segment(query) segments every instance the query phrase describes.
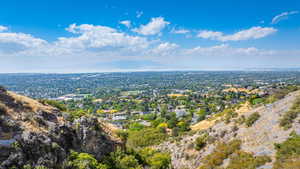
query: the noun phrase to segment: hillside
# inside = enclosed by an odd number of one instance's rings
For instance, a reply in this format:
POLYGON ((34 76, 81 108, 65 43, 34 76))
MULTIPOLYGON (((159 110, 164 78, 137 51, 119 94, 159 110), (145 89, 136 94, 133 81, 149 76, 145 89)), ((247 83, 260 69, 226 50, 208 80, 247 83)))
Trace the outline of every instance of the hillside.
MULTIPOLYGON (((287 129, 285 129, 279 125, 280 121, 286 112, 295 107, 296 102, 300 92, 297 91, 289 94, 281 100, 277 101, 272 104, 264 105, 245 111, 237 112, 228 122, 221 117, 203 121, 191 127, 193 129, 189 135, 183 135, 180 139, 169 141, 157 146, 157 148, 163 151, 170 152, 172 157, 172 165, 177 169, 189 168, 193 169, 202 166, 201 168, 208 168, 214 164, 219 164, 218 168, 227 168, 231 158, 236 158, 240 155, 249 157, 246 161, 250 159, 265 159, 265 161, 260 164, 260 168, 272 168, 276 155, 275 143, 281 143, 288 139, 292 131, 295 131, 299 136, 300 132, 300 128, 299 117, 293 120, 293 124, 287 129), (225 149, 227 144, 231 146, 235 141, 239 143, 237 154, 229 155, 234 152, 232 152, 223 157, 219 149, 225 149), (213 161, 213 156, 218 154, 218 161, 213 161)), ((253 169, 257 167, 249 167, 253 169)), ((242 109, 246 109, 243 106, 242 109)))
POLYGON ((43 104, 35 100, 7 91, 3 88, 0 88, 0 169, 17 168, 21 168, 25 166, 44 166, 50 168, 62 168, 63 164, 70 153, 71 149, 77 152, 83 152, 91 154, 98 160, 102 158, 109 153, 113 151, 120 142, 111 135, 110 127, 100 122, 97 118, 91 117, 82 117, 73 121, 67 121, 68 115, 49 105, 43 104))

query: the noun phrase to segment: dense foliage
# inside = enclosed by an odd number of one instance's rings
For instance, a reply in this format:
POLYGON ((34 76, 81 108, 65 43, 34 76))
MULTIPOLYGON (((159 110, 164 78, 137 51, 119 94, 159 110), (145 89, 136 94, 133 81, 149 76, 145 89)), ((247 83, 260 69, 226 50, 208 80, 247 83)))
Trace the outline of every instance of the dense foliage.
POLYGON ((290 138, 287 139, 287 140, 280 144, 275 144, 275 147, 277 151, 276 154, 276 161, 274 164, 274 169, 295 169, 299 167, 300 165, 300 135, 295 134, 297 133, 292 132, 290 138))
POLYGON ((127 142, 127 144, 126 144, 128 148, 133 148, 144 147, 158 144, 167 138, 167 136, 165 132, 159 129, 155 128, 148 128, 143 130, 137 131, 130 131, 128 135, 127 142))
POLYGON ((75 169, 107 169, 109 168, 105 165, 98 162, 92 155, 85 153, 80 153, 73 151, 72 151, 68 158, 68 160, 66 163, 66 168, 75 169))

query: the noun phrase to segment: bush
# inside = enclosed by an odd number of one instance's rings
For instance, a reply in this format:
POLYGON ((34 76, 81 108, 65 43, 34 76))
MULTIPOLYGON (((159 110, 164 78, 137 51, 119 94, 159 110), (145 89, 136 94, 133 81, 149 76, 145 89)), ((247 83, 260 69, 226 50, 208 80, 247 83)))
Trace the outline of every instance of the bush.
POLYGON ((253 154, 246 152, 240 151, 240 150, 236 152, 230 157, 230 162, 227 168, 232 169, 255 169, 259 167, 260 166, 264 165, 266 163, 271 161, 270 157, 266 156, 253 156, 253 154))
POLYGON ((259 113, 257 112, 256 112, 252 114, 246 119, 245 123, 246 122, 247 127, 251 127, 260 117, 259 113))
POLYGON ((84 110, 78 110, 74 111, 71 111, 67 113, 70 115, 70 119, 68 120, 72 121, 79 118, 83 116, 87 116, 89 114, 84 110))
POLYGON ((219 168, 220 165, 222 165, 224 160, 230 157, 230 161, 227 167, 229 169, 254 169, 272 160, 269 157, 265 156, 254 156, 250 153, 244 152, 240 150, 241 141, 239 140, 234 140, 227 143, 219 143, 211 154, 210 154, 203 158, 202 165, 198 168, 201 169, 210 169, 219 168))
POLYGON ((242 115, 237 119, 235 121, 236 124, 241 124, 245 123, 246 119, 244 115, 242 115))
POLYGON ((151 168, 152 169, 168 169, 170 165, 171 161, 171 158, 169 154, 165 153, 155 153, 152 157, 151 156, 149 160, 149 164, 151 168))
POLYGON ((281 127, 284 127, 284 129, 288 129, 292 127, 292 122, 293 124, 294 118, 295 120, 300 112, 300 97, 298 97, 294 103, 290 110, 285 113, 282 118, 281 118, 279 123, 281 127))
POLYGON ((298 112, 294 111, 290 111, 286 112, 280 120, 279 124, 281 124, 279 125, 285 129, 288 129, 292 127, 292 124, 295 118, 297 118, 298 114, 298 112))
POLYGON ((61 111, 67 111, 67 109, 65 105, 57 101, 53 100, 41 99, 43 100, 39 100, 39 102, 43 104, 52 106, 60 110, 61 111))
POLYGON ((7 112, 7 108, 4 104, 0 103, 0 115, 6 114, 7 112))
POLYGON ((231 119, 237 117, 238 115, 238 114, 230 109, 225 110, 223 111, 225 114, 225 119, 224 119, 226 124, 230 123, 231 119))
POLYGON ((111 153, 109 157, 106 157, 108 158, 104 160, 109 167, 109 168, 120 169, 140 169, 142 168, 140 164, 139 165, 139 161, 136 157, 134 152, 128 153, 127 153, 123 151, 119 148, 117 150, 111 153))
POLYGON ((119 169, 142 169, 142 168, 139 164, 137 159, 134 159, 136 158, 132 155, 128 155, 126 156, 121 159, 120 160, 118 166, 119 169))
POLYGON ((234 140, 227 143, 219 143, 211 154, 210 154, 203 158, 202 165, 198 168, 201 169, 211 169, 216 168, 222 164, 224 162, 222 161, 228 158, 228 157, 236 151, 240 149, 241 141, 239 140, 234 140))
POLYGON ((38 166, 32 167, 31 165, 27 164, 28 165, 24 165, 23 168, 24 169, 49 169, 47 167, 43 166, 38 166))
POLYGON ((129 130, 133 131, 137 131, 142 130, 145 126, 139 123, 135 122, 133 124, 132 122, 129 126, 129 130))
POLYGON ((299 167, 300 165, 300 135, 298 135, 293 132, 289 138, 287 140, 280 144, 275 144, 275 149, 277 150, 276 155, 276 160, 274 164, 274 169, 278 169, 289 168, 293 169, 299 167))
POLYGON ((171 163, 171 158, 169 154, 167 153, 165 153, 159 152, 151 148, 143 148, 138 152, 144 164, 148 165, 152 169, 165 169, 169 168, 169 167, 171 163))
POLYGON ((206 146, 208 137, 209 137, 207 133, 206 133, 202 135, 197 138, 196 139, 194 145, 195 145, 195 149, 199 151, 200 150, 204 147, 206 146))
POLYGON ((117 135, 122 141, 123 142, 125 143, 127 140, 128 136, 128 132, 127 131, 119 130, 116 132, 117 135))
POLYGON ((69 157, 68 156, 67 167, 74 169, 108 169, 108 167, 106 165, 99 163, 98 162, 93 156, 87 153, 80 153, 73 151, 71 151, 71 153, 69 157))
POLYGON ((158 144, 165 140, 167 137, 166 133, 165 133, 160 130, 156 128, 145 128, 145 129, 138 131, 129 131, 127 142, 126 146, 129 148, 133 148, 134 149, 140 147, 144 147, 152 145, 158 144))

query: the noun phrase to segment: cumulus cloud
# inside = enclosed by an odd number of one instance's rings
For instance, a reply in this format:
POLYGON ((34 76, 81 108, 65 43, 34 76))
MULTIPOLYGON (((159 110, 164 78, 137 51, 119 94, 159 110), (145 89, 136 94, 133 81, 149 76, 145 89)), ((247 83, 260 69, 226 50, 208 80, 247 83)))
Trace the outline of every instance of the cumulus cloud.
POLYGON ((185 29, 173 29, 172 28, 171 33, 176 34, 186 34, 190 32, 189 30, 185 29))
POLYGON ((152 18, 150 22, 148 24, 144 25, 142 25, 138 28, 133 29, 132 31, 136 32, 143 35, 151 35, 160 34, 163 29, 169 24, 171 23, 166 21, 165 21, 163 17, 155 17, 157 18, 152 18))
POLYGON ((298 11, 291 11, 289 12, 284 12, 278 15, 277 15, 273 18, 271 23, 274 24, 275 24, 283 20, 288 19, 289 16, 292 15, 297 14, 300 12, 298 11))
POLYGON ((255 39, 259 39, 265 37, 274 33, 277 32, 277 29, 270 27, 264 27, 256 26, 258 27, 253 27, 249 29, 243 30, 233 34, 229 35, 223 35, 225 34, 221 32, 209 31, 208 30, 200 31, 197 37, 201 38, 214 40, 226 42, 224 41, 237 41, 255 39))
POLYGON ((173 53, 179 52, 177 50, 179 47, 180 46, 174 43, 164 42, 165 43, 161 43, 150 51, 150 54, 159 55, 159 56, 164 55, 170 55, 171 53, 175 54, 173 53))
POLYGON ((131 26, 131 21, 129 20, 123 20, 125 21, 120 21, 119 23, 126 26, 128 28, 132 27, 131 26))
POLYGON ((136 17, 139 18, 143 15, 143 11, 136 11, 136 17))
MULTIPOLYGON (((146 61, 156 63, 163 68, 171 68, 175 69, 190 68, 217 67, 224 67, 239 64, 246 67, 251 61, 253 65, 260 64, 273 64, 274 57, 278 64, 282 62, 282 56, 289 56, 284 59, 290 58, 289 63, 299 63, 297 61, 300 51, 293 52, 289 51, 279 52, 275 50, 265 50, 254 47, 237 48, 226 44, 210 46, 206 47, 200 46, 185 48, 177 44, 171 42, 163 41, 159 39, 153 40, 149 37, 136 35, 132 35, 110 27, 98 25, 84 24, 79 25, 72 24, 65 29, 73 35, 66 37, 61 37, 52 42, 41 39, 29 34, 8 32, 0 32, 0 55, 1 59, 0 66, 0 71, 6 69, 13 68, 19 71, 23 71, 40 70, 46 72, 53 71, 57 72, 88 71, 100 71, 106 65, 107 70, 111 66, 110 63, 116 62, 124 60, 129 60, 140 64, 146 61)), ((228 40, 232 40, 253 38, 257 38, 262 36, 255 35, 250 31, 246 33, 242 31, 232 35, 225 35, 221 32, 206 31, 202 33, 201 37, 228 40), (250 35, 240 35, 238 34, 252 34, 250 35)), ((142 64, 142 68, 148 66, 142 64)))
POLYGON ((17 52, 29 49, 37 48, 47 44, 47 41, 37 38, 36 38, 29 34, 19 33, 9 33, 4 32, 0 33, 0 51, 3 52, 17 52))
POLYGON ((8 28, 4 26, 0 25, 0 32, 2 32, 8 30, 8 28))
POLYGON ((84 24, 80 25, 72 24, 66 30, 75 34, 81 34, 78 36, 68 38, 64 37, 59 38, 59 39, 56 43, 57 46, 61 46, 78 50, 79 49, 85 50, 86 49, 100 49, 105 50, 112 49, 110 50, 117 49, 125 49, 132 50, 145 49, 151 43, 147 39, 142 37, 136 36, 131 36, 124 33, 120 32, 115 29, 109 27, 103 26, 97 26, 89 24, 84 24))

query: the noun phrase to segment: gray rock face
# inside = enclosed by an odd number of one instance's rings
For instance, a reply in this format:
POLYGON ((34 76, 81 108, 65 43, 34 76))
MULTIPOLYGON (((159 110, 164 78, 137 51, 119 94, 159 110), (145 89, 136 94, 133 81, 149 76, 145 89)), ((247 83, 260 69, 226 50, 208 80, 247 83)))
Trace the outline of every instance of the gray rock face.
POLYGON ((23 131, 22 133, 13 145, 4 149, 1 148, 0 164, 0 168, 6 169, 13 166, 20 167, 24 165, 29 164, 34 166, 38 165, 42 165, 51 168, 61 168, 62 165, 71 149, 80 152, 86 152, 94 155, 97 159, 101 159, 105 155, 113 151, 117 143, 113 142, 109 138, 99 126, 97 119, 91 118, 82 117, 74 122, 64 125, 60 126, 56 126, 46 134, 44 133, 38 133, 27 131, 23 131))
MULTIPOLYGON (((24 107, 23 103, 10 96, 4 91, 0 90, 0 102, 9 108, 7 114, 0 115, 0 169, 8 169, 12 167, 22 168, 25 165, 38 166, 42 165, 49 168, 58 169, 63 168, 63 164, 71 150, 79 152, 85 152, 94 155, 99 160, 109 153, 112 152, 119 142, 113 141, 110 136, 102 128, 97 118, 93 117, 82 117, 72 122, 67 121, 62 117, 62 113, 53 108, 48 107, 44 110, 40 108, 35 112, 33 110, 30 106, 24 107), (15 103, 10 103, 12 101, 15 103)), ((38 105, 38 102, 32 103, 32 105, 38 105)))

